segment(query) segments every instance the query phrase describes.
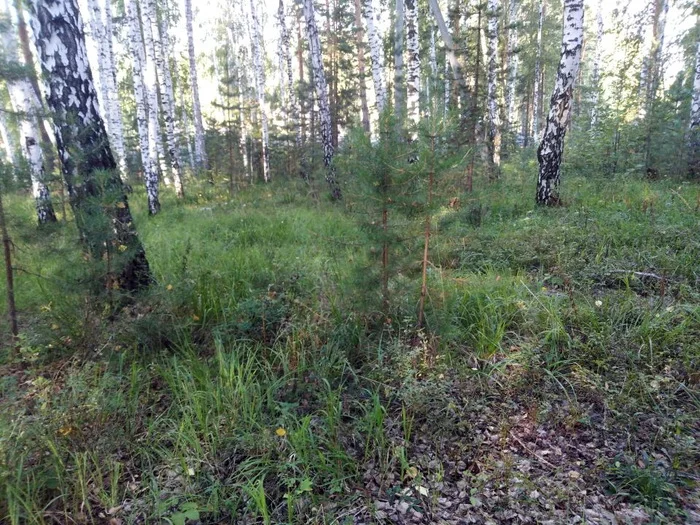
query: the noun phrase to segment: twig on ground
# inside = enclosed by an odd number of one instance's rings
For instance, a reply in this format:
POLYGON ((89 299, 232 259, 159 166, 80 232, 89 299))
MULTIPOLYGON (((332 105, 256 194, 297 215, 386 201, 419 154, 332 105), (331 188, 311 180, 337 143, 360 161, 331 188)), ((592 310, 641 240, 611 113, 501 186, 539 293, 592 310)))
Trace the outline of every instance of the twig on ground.
POLYGON ((541 462, 545 465, 553 469, 557 469, 557 466, 548 461, 532 450, 519 438, 511 431, 509 435, 513 438, 529 453, 535 457, 541 462))

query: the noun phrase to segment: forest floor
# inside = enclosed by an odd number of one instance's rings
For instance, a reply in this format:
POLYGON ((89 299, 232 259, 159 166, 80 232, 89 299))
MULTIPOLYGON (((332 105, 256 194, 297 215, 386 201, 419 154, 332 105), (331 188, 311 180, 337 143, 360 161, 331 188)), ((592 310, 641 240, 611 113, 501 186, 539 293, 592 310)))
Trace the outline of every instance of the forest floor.
POLYGON ((381 248, 372 232, 381 220, 350 187, 342 205, 311 199, 304 186, 284 182, 242 189, 231 199, 224 188, 193 188, 183 204, 167 195, 160 216, 147 218, 138 192, 130 199, 157 283, 135 301, 99 288, 100 264, 82 259, 72 222, 37 231, 32 225, 30 199, 22 195, 9 198, 22 334, 18 358, 0 357, 0 522, 13 524, 260 523, 338 524, 700 523, 700 188, 687 182, 566 178, 563 208, 536 209, 531 168, 507 168, 503 180, 458 197, 438 188, 433 219, 425 328, 416 329, 422 244, 420 216, 405 219, 411 225, 391 247, 390 306, 383 309, 378 277, 381 248))

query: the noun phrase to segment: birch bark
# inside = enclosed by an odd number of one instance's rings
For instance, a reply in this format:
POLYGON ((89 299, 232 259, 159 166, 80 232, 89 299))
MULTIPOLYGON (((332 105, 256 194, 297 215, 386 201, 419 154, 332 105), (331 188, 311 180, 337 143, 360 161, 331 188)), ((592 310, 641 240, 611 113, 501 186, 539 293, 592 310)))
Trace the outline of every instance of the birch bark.
POLYGON ((370 126, 369 111, 367 99, 365 76, 365 64, 364 31, 362 24, 361 0, 354 0, 354 5, 355 9, 354 13, 355 27, 355 34, 358 62, 358 79, 360 100, 361 104, 362 126, 366 133, 370 133, 370 126))
POLYGON ((700 177, 700 38, 696 44, 696 55, 691 110, 689 126, 689 172, 690 176, 695 178, 700 177))
MULTIPOLYGON (((420 54, 417 0, 404 0, 407 43, 407 52, 408 56, 407 67, 408 76, 407 81, 407 95, 408 117, 413 125, 417 126, 420 120, 420 54)), ((417 136, 413 136, 414 141, 417 136)))
POLYGON ((533 122, 532 129, 533 141, 537 141, 539 136, 540 111, 541 90, 542 92, 541 80, 542 34, 545 12, 544 0, 540 0, 538 24, 536 61, 535 63, 533 97, 533 122))
POLYGON ((270 178, 269 151, 269 138, 268 121, 265 98, 265 82, 264 59, 262 45, 262 33, 259 14, 257 11, 256 0, 250 0, 250 13, 251 17, 250 21, 249 30, 252 52, 256 95, 261 122, 262 153, 263 161, 263 178, 265 182, 269 182, 270 178))
POLYGON ((193 102, 193 110, 195 133, 195 162, 197 169, 202 170, 208 169, 208 160, 205 145, 204 130, 199 93, 196 59, 194 44, 193 18, 192 7, 192 0, 185 0, 186 29, 188 40, 189 73, 193 102))
POLYGON ((508 84, 505 99, 507 122, 508 130, 511 130, 514 125, 516 120, 515 101, 515 94, 519 65, 519 53, 517 53, 519 35, 518 26, 518 17, 519 5, 518 0, 511 0, 509 14, 508 51, 508 60, 509 64, 508 75, 508 84))
POLYGON ((584 7, 583 0, 564 0, 564 25, 561 56, 554 89, 551 99, 551 105, 542 140, 538 149, 539 172, 536 196, 537 203, 543 205, 556 205, 560 201, 554 190, 560 182, 560 173, 564 144, 564 139, 571 115, 571 106, 574 83, 580 66, 583 44, 584 22, 584 7))
POLYGON ((370 54, 372 65, 372 70, 373 82, 378 113, 382 114, 387 104, 387 98, 386 85, 384 79, 384 55, 381 40, 378 29, 381 23, 379 10, 375 11, 373 3, 373 0, 364 0, 364 14, 367 27, 368 37, 370 48, 370 54))
POLYGON ((110 219, 113 237, 113 268, 118 268, 107 284, 131 291, 147 287, 151 281, 151 274, 143 246, 138 237, 123 188, 102 119, 99 114, 97 96, 87 56, 82 22, 76 0, 30 0, 29 5, 34 36, 47 85, 47 103, 53 115, 57 147, 77 224, 90 252, 95 259, 102 259, 107 247, 102 236, 95 237, 92 230, 104 214, 110 219), (115 204, 108 206, 95 206, 90 200, 107 196, 115 204), (107 175, 103 185, 96 180, 95 173, 104 169, 107 175))
POLYGON ((135 0, 125 0, 125 6, 129 37, 128 41, 132 60, 132 65, 138 134, 140 150, 148 203, 149 213, 157 213, 159 206, 158 171, 158 157, 155 145, 155 137, 151 140, 151 132, 149 128, 149 106, 147 90, 144 74, 146 70, 146 59, 139 19, 138 8, 135 0))
POLYGON ((488 0, 487 51, 488 56, 487 89, 488 118, 487 145, 489 156, 489 172, 490 178, 494 179, 498 177, 498 172, 500 165, 500 157, 501 137, 498 106, 497 79, 498 26, 498 11, 499 7, 498 0, 488 0))
POLYGON ((320 43, 313 4, 313 0, 303 0, 303 7, 306 24, 307 36, 311 58, 313 77, 319 108, 321 138, 323 146, 323 159, 326 170, 326 180, 330 187, 331 197, 335 200, 340 200, 342 196, 341 189, 336 179, 335 168, 333 164, 334 149, 333 144, 331 118, 328 94, 328 87, 323 67, 320 43))
POLYGON ((405 28, 404 13, 404 0, 395 0, 395 18, 394 41, 394 110, 397 122, 401 126, 405 113, 405 98, 404 75, 404 60, 403 56, 404 50, 404 32, 405 28))

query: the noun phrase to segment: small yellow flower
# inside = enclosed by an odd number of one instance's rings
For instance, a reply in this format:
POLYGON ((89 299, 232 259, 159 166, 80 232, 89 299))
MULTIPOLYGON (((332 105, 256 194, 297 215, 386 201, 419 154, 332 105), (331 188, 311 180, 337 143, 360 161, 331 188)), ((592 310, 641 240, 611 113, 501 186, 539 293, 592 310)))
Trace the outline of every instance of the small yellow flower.
POLYGON ((275 432, 277 436, 282 437, 286 436, 287 432, 284 428, 280 427, 278 428, 277 428, 275 432))
POLYGON ((54 323, 54 324, 51 325, 51 329, 54 330, 54 331, 59 329, 60 328, 59 325, 54 323))
POLYGON ((166 290, 171 291, 173 289, 173 285, 172 284, 169 284, 166 286, 166 290))
POLYGON ((118 202, 116 206, 121 209, 122 209, 126 208, 126 204, 124 202, 120 201, 121 202, 118 202))
POLYGON ((123 253, 124 252, 127 250, 127 246, 125 245, 119 245, 118 250, 118 251, 123 253))
POLYGON ((64 437, 65 437, 71 434, 75 429, 71 425, 67 425, 62 427, 58 429, 58 434, 64 437))
POLYGON ((194 314, 193 313, 192 318, 195 321, 199 321, 200 319, 200 317, 198 315, 194 314))

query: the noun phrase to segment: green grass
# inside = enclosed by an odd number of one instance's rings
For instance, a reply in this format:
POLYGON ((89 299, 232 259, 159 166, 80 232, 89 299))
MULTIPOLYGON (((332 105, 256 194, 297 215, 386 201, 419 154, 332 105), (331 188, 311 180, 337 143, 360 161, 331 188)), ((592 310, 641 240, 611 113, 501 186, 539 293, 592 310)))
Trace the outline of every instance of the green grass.
POLYGON ((507 399, 515 413, 530 412, 538 423, 573 435, 595 431, 599 416, 629 438, 615 449, 600 450, 598 467, 590 466, 591 491, 616 492, 613 501, 643 506, 659 520, 683 520, 683 499, 669 495, 694 479, 699 450, 692 431, 700 411, 697 371, 700 365, 699 187, 677 182, 565 178, 565 208, 535 209, 530 164, 515 162, 506 166, 503 181, 460 196, 461 208, 447 206, 454 193, 447 181, 436 197, 426 330, 414 328, 419 286, 420 238, 407 238, 394 248, 409 262, 392 276, 393 304, 389 320, 379 313, 378 293, 367 286, 367 275, 376 271, 379 255, 369 248, 368 216, 358 219, 361 191, 349 185, 344 206, 308 199, 306 189, 284 182, 245 189, 231 199, 210 188, 191 188, 184 204, 167 193, 160 216, 147 218, 139 189, 131 198, 137 225, 157 283, 134 302, 119 301, 119 293, 86 294, 99 269, 81 257, 72 223, 36 231, 30 201, 20 194, 7 199, 18 271, 16 285, 22 335, 20 361, 6 359, 0 384, 0 523, 98 522, 114 515, 124 522, 223 522, 249 519, 264 523, 335 523, 378 498, 410 502, 417 509, 427 505, 401 491, 444 478, 443 466, 432 471, 420 462, 424 436, 459 441, 463 456, 484 467, 469 494, 496 480, 488 477, 490 447, 477 446, 479 417, 507 436, 512 422, 496 403, 507 399), (620 454, 634 455, 641 450, 666 454, 667 467, 616 466, 620 454), (366 496, 363 485, 378 491, 366 496))

